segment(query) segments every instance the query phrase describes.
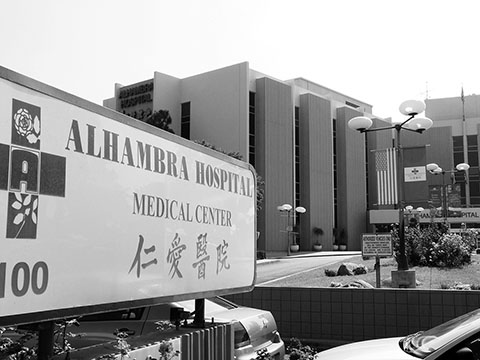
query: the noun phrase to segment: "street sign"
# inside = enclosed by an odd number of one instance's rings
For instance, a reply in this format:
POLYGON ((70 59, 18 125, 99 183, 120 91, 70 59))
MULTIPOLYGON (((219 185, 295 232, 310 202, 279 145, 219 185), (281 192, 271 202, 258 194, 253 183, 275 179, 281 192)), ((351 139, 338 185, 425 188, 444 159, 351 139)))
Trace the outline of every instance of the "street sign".
POLYGON ((371 256, 385 257, 389 257, 393 256, 393 249, 392 238, 391 234, 386 233, 384 234, 362 234, 362 256, 368 257, 371 256))

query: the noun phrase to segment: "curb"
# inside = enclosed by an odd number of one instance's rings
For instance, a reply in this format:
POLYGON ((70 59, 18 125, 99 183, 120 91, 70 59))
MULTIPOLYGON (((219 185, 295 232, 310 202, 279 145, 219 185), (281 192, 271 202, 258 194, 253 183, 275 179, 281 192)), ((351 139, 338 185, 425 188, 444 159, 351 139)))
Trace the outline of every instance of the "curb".
POLYGON ((289 255, 283 255, 265 259, 258 260, 256 261, 257 265, 265 265, 274 263, 278 262, 282 260, 295 259, 309 257, 324 257, 347 256, 354 256, 361 255, 361 251, 323 251, 319 252, 307 252, 297 253, 289 255))

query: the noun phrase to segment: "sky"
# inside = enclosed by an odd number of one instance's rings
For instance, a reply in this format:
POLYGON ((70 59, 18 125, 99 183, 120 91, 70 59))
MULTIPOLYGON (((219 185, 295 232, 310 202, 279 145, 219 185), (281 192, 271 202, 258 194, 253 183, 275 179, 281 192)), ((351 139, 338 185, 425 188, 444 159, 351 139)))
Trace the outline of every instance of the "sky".
POLYGON ((247 61, 252 69, 281 80, 302 77, 372 105, 374 115, 402 120, 397 106, 405 100, 460 96, 463 87, 465 95, 480 94, 480 23, 478 19, 480 4, 479 0, 294 0, 134 0, 17 0, 2 2, 0 22, 0 66, 4 67, 98 104, 114 96, 114 83, 126 85, 152 78, 155 71, 182 78, 247 61))

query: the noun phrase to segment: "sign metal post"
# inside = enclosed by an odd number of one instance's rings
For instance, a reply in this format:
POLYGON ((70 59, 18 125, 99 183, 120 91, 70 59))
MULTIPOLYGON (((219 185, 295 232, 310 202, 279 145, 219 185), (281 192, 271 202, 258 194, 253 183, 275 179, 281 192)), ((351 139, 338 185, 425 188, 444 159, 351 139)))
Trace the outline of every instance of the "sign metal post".
POLYGON ((375 256, 376 283, 376 287, 379 288, 381 287, 380 265, 380 257, 389 257, 393 256, 393 252, 392 239, 391 234, 377 234, 362 234, 362 257, 370 257, 375 256))

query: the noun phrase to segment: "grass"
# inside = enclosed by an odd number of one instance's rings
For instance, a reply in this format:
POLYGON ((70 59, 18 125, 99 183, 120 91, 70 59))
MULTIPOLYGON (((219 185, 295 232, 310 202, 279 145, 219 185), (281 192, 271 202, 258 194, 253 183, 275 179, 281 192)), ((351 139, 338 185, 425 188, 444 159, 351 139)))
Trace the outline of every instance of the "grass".
MULTIPOLYGON (((347 261, 340 262, 321 268, 316 269, 274 282, 268 284, 269 286, 280 287, 330 287, 332 282, 346 284, 356 279, 361 279, 376 287, 376 272, 374 269, 375 259, 364 260, 361 256, 351 258, 347 261), (368 269, 368 274, 349 276, 337 276, 331 277, 325 275, 325 270, 328 269, 336 272, 339 266, 345 262, 349 262, 359 264, 364 264, 368 269)), ((458 283, 473 285, 478 290, 480 286, 480 255, 473 253, 471 263, 460 268, 455 268, 451 269, 447 268, 411 267, 410 270, 415 270, 418 289, 437 289, 448 288, 458 283)), ((397 264, 393 258, 380 259, 380 276, 383 287, 390 287, 391 270, 397 270, 397 264)))

